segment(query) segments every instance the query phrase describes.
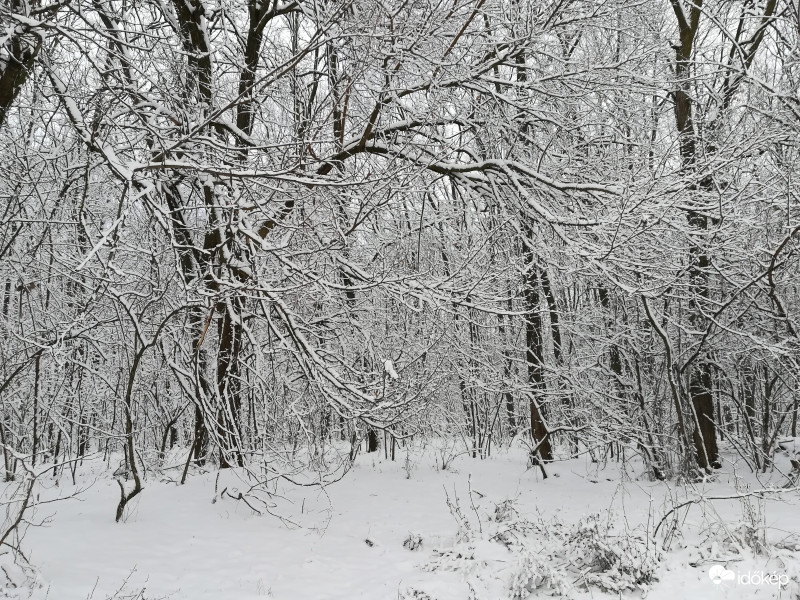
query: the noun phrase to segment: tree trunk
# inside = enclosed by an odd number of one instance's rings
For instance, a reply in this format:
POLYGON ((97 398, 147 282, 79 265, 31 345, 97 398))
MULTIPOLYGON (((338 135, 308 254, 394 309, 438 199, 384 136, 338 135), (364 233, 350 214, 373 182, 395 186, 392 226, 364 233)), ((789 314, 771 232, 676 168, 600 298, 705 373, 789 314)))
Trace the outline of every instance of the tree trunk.
POLYGON ((379 443, 378 436, 375 430, 370 427, 367 433, 367 453, 377 452, 379 448, 379 443))
MULTIPOLYGON (((673 6, 679 25, 680 44, 674 46, 676 54, 675 69, 677 88, 673 93, 674 109, 679 139, 679 151, 685 174, 689 181, 686 189, 690 194, 713 189, 713 183, 707 175, 700 183, 696 182, 697 142, 693 116, 693 102, 690 89, 692 56, 701 13, 700 3, 692 4, 687 18, 679 2, 673 0, 673 6)), ((690 400, 695 419, 693 438, 698 465, 704 470, 719 464, 714 417, 714 404, 711 389, 711 366, 701 353, 690 366, 689 387, 690 400)), ((702 303, 709 298, 708 283, 709 258, 703 247, 704 234, 708 229, 708 217, 700 212, 689 210, 687 214, 687 222, 690 232, 698 242, 692 242, 689 253, 690 307, 690 321, 696 330, 702 330, 705 324, 702 314, 702 303)))
POLYGON ((219 350, 217 372, 217 391, 221 404, 219 409, 217 422, 219 439, 222 445, 220 449, 220 468, 227 468, 234 465, 242 467, 244 463, 241 442, 240 419, 242 403, 240 356, 243 332, 241 321, 242 313, 238 297, 226 304, 219 325, 219 350), (234 304, 236 309, 234 314, 234 304))
POLYGON ((530 407, 532 440, 544 462, 553 461, 553 453, 546 422, 545 403, 546 384, 544 378, 544 349, 540 303, 539 284, 534 254, 530 245, 532 234, 530 227, 526 227, 523 245, 525 252, 526 270, 524 276, 524 289, 523 293, 525 304, 526 359, 529 382, 531 386, 530 407))

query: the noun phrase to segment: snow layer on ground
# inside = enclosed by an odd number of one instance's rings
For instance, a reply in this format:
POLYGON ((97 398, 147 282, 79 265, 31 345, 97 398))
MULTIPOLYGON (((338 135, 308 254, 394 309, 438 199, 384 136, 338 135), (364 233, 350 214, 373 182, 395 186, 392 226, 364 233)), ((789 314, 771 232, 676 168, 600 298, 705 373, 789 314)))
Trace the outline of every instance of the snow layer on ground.
MULTIPOLYGON (((594 598, 635 597, 670 600, 682 598, 798 598, 800 514, 796 489, 759 498, 752 490, 780 487, 787 479, 778 472, 759 478, 729 465, 712 481, 692 484, 653 482, 642 475, 642 469, 577 459, 549 465, 546 481, 537 469, 528 468, 523 449, 511 449, 483 461, 460 456, 448 470, 436 469, 434 452, 406 461, 403 452, 394 463, 377 454, 361 455, 345 479, 322 488, 282 485, 271 499, 273 511, 294 521, 296 526, 269 515, 259 517, 244 503, 219 492, 224 489, 236 493, 245 487, 233 472, 193 474, 183 487, 166 477, 148 479, 145 490, 131 505, 122 524, 112 520, 119 491, 102 462, 85 464, 76 483, 82 490, 76 498, 39 504, 22 544, 39 573, 32 598, 58 600, 122 597, 204 600, 434 599, 438 600, 501 599, 513 597, 509 582, 520 574, 520 558, 506 531, 533 522, 555 533, 579 530, 593 519, 616 534, 651 534, 660 522, 659 541, 671 529, 669 549, 660 555, 654 582, 617 593, 583 585, 579 577, 564 589, 534 578, 517 586, 517 598, 564 596, 594 598), (766 529, 768 547, 759 551, 756 535, 748 546, 748 524, 756 523, 766 529), (759 574, 781 576, 785 586, 758 582, 759 574), (716 499, 691 503, 671 513, 674 507, 701 497, 716 499), (499 509, 508 500, 511 514, 499 509)), ((573 575, 583 559, 579 545, 568 552, 557 544, 544 545, 531 534, 522 541, 539 554, 533 560, 573 575)), ((66 478, 39 491, 39 501, 71 496, 76 490, 66 478)), ((29 592, 8 585, 4 597, 28 597, 29 592)), ((612 550, 620 539, 612 536, 612 550)))

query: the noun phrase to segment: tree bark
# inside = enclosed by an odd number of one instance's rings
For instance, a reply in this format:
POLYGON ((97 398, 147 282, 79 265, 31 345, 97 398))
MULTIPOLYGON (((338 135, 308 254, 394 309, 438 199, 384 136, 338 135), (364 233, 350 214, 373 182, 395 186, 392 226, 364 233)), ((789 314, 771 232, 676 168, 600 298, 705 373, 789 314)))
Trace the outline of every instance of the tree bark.
MULTIPOLYGON (((702 8, 702 0, 692 3, 687 17, 680 0, 670 0, 678 21, 680 42, 675 48, 676 55, 675 68, 677 87, 673 94, 674 110, 679 138, 679 151, 683 166, 690 181, 687 192, 708 191, 714 186, 708 176, 696 183, 697 142, 693 114, 693 102, 689 87, 691 79, 691 61, 702 8)), ((711 366, 701 353, 696 359, 696 364, 690 365, 689 392, 695 423, 693 439, 698 464, 703 470, 720 464, 717 446, 713 396, 711 392, 711 366)), ((697 329, 703 329, 702 305, 708 298, 708 276, 709 258, 701 243, 708 228, 708 217, 702 213, 690 209, 687 214, 687 221, 690 231, 699 242, 693 242, 689 250, 690 310, 690 322, 697 329)))
POLYGON ((542 333, 541 302, 539 290, 538 271, 533 252, 529 242, 533 232, 526 227, 524 244, 526 268, 523 279, 524 288, 523 295, 525 304, 526 360, 529 382, 531 386, 530 406, 531 420, 531 432, 534 445, 538 447, 539 454, 545 462, 553 461, 553 453, 546 422, 545 403, 546 384, 544 378, 544 342, 542 333))

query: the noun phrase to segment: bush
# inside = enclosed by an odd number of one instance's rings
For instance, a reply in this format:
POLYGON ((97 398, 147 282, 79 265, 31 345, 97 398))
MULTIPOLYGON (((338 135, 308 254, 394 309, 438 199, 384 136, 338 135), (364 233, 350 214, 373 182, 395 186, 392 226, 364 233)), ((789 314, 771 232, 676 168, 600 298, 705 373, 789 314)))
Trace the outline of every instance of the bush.
POLYGON ((407 537, 403 543, 403 547, 411 551, 415 551, 421 548, 423 544, 423 541, 421 535, 414 533, 409 533, 407 537))
MULTIPOLYGON (((523 600, 538 590, 548 590, 561 597, 571 596, 576 586, 597 588, 610 593, 637 590, 646 591, 656 577, 660 554, 644 532, 635 530, 615 533, 597 513, 571 526, 553 519, 545 523, 524 518, 512 500, 507 500, 495 506, 491 514, 475 510, 477 523, 465 522, 463 513, 454 514, 459 524, 459 536, 451 548, 435 550, 433 560, 426 566, 430 570, 447 570, 461 572, 473 589, 485 591, 476 598, 500 598, 494 588, 500 579, 505 590, 503 594, 515 600, 523 600)), ((451 502, 451 510, 458 505, 451 502)))

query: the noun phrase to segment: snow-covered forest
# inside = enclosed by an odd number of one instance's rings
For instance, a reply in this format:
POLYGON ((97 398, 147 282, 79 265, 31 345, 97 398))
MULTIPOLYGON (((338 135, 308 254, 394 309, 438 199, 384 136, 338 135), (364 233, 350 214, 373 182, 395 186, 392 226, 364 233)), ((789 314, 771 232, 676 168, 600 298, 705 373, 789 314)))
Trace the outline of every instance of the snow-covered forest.
POLYGON ((800 597, 800 442, 796 446, 800 383, 800 1, 789 0, 3 0, 0 10, 0 498, 0 597, 49 599, 356 598, 405 600, 660 597, 800 597))

